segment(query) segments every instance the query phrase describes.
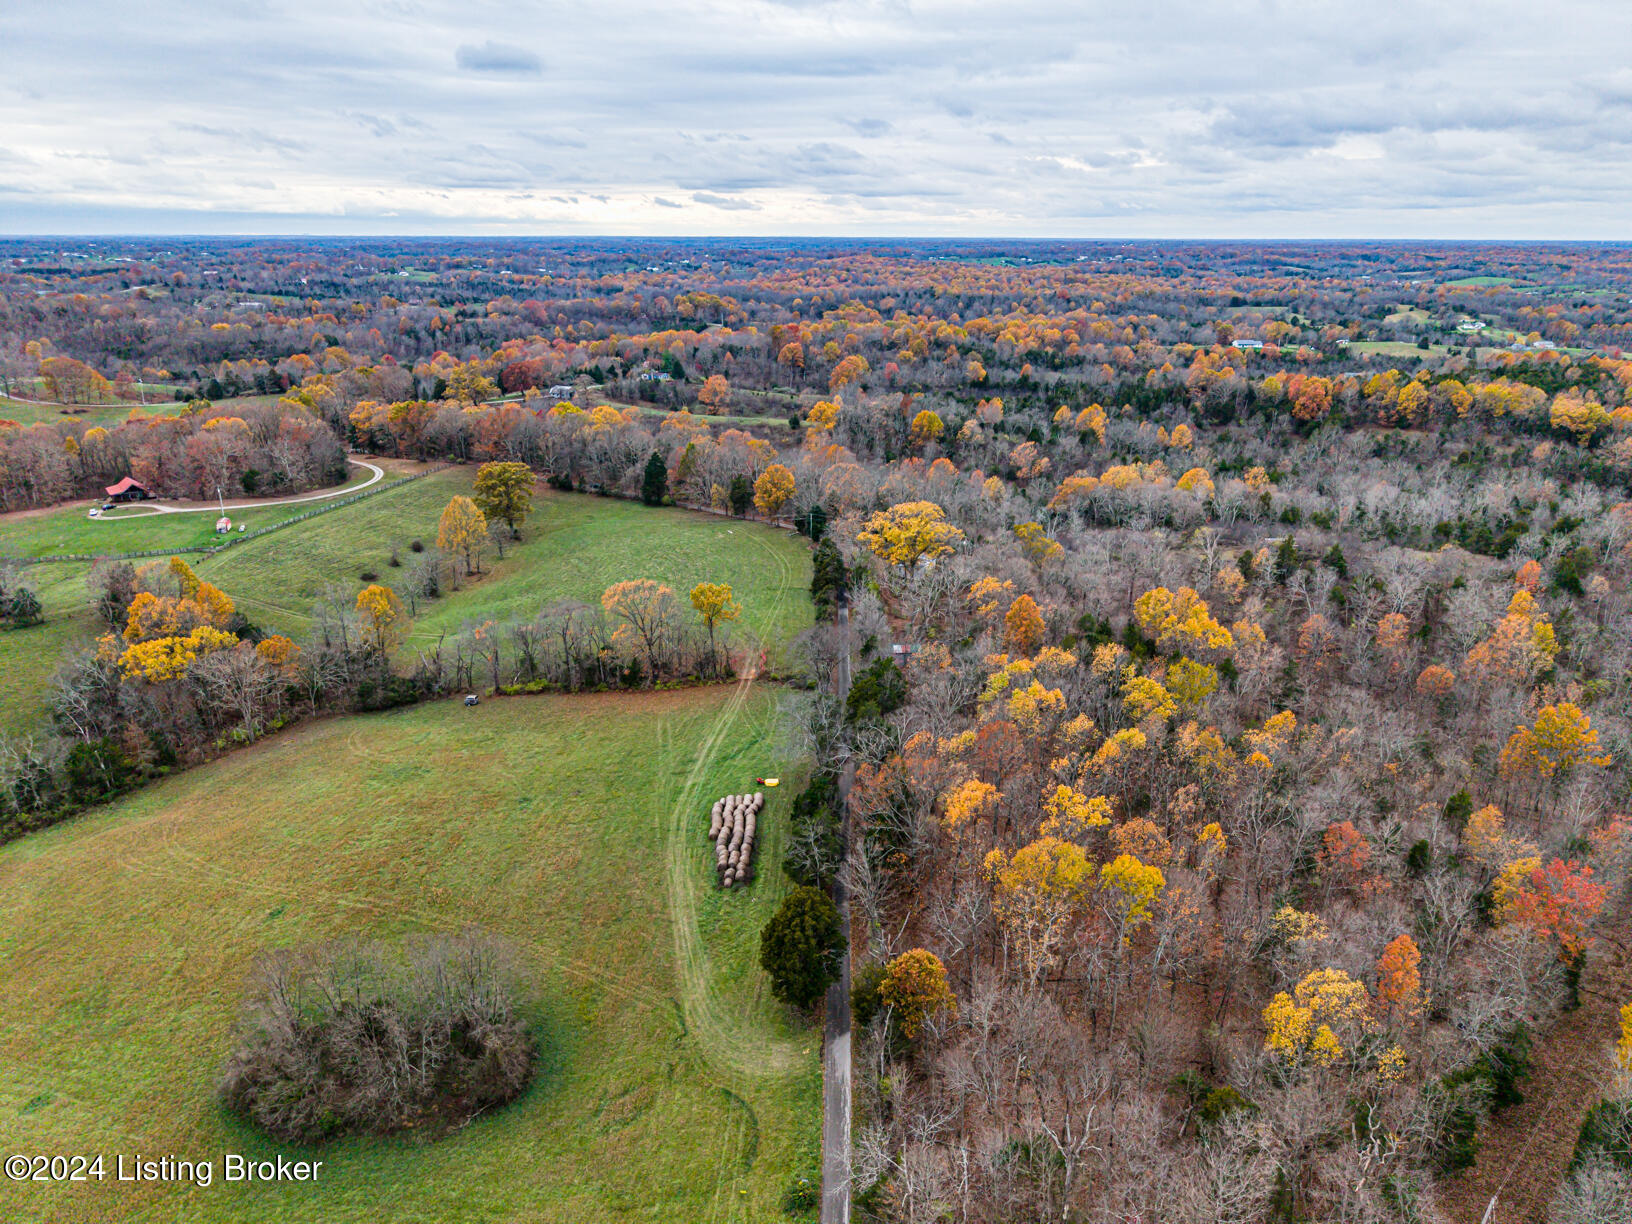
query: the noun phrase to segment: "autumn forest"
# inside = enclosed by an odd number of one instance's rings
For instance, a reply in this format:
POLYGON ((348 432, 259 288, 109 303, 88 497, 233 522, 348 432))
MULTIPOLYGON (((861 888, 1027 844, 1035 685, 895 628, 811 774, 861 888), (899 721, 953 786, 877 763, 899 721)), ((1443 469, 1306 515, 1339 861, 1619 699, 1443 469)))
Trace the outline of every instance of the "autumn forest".
MULTIPOLYGON (((19 842, 299 722, 462 695, 675 688, 751 682, 780 692, 782 737, 799 746, 753 886, 842 903, 849 934, 797 989, 764 963, 796 1029, 817 1032, 822 989, 846 979, 853 1026, 850 1218, 894 1224, 1042 1220, 1184 1224, 1474 1224, 1498 1194, 1501 1220, 1584 1224, 1631 1219, 1632 1131, 1632 248, 1569 244, 160 238, 0 241, 0 645, 9 667, 73 614, 97 628, 58 634, 28 693, 39 715, 0 721, 0 829, 19 842), (366 578, 288 611, 278 584, 214 556, 145 562, 89 514, 125 479, 179 505, 348 493, 365 463, 415 492, 478 472, 395 536, 366 578), (542 602, 517 576, 571 515, 690 512, 702 530, 728 523, 690 592, 644 570, 608 574, 583 603, 542 602), (767 566, 772 533, 813 575, 795 634, 725 564, 767 566), (28 534, 72 514, 71 547, 28 534), (65 613, 50 585, 83 562, 65 613)), ((777 1209, 801 1220, 812 1206, 794 1182, 777 1209)))

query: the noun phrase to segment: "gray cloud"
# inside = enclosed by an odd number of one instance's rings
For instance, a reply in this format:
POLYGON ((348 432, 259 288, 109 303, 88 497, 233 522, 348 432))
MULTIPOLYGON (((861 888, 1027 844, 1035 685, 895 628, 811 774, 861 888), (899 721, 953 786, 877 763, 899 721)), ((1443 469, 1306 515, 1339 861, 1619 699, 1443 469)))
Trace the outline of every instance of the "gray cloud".
POLYGON ((523 49, 502 45, 490 40, 478 46, 467 44, 458 46, 455 59, 461 71, 505 75, 536 75, 542 73, 542 63, 538 56, 523 49))
POLYGON ((10 53, 0 87, 6 194, 0 231, 156 228, 219 232, 655 232, 1026 234, 1109 236, 1627 237, 1632 160, 1632 29, 1616 0, 1559 0, 1543 21, 1528 0, 1489 0, 1475 8, 1374 0, 1361 23, 1336 0, 1169 0, 1161 6, 1023 0, 983 7, 924 0, 714 0, 679 9, 669 0, 606 0, 577 8, 536 0, 375 0, 323 10, 243 4, 204 8, 178 0, 10 0, 0 7, 0 42, 10 53))
POLYGON ((749 201, 719 195, 707 192, 694 192, 691 199, 695 202, 721 209, 734 211, 751 210, 757 211, 759 206, 749 201))

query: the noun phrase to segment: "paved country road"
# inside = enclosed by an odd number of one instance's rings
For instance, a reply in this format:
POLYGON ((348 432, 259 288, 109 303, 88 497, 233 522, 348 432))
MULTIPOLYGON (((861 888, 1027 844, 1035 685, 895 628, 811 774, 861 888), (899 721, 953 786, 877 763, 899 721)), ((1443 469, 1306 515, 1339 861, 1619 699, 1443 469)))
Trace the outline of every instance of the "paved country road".
MULTIPOLYGON (((841 871, 833 886, 833 898, 839 912, 845 943, 839 979, 829 987, 825 1001, 823 1057, 824 1098, 821 1224, 848 1224, 850 1217, 850 1135, 852 1104, 851 1067, 851 971, 849 949, 850 929, 848 899, 841 871)), ((841 708, 847 696, 851 678, 849 614, 847 606, 840 606, 837 615, 845 645, 838 669, 836 689, 841 708)), ((848 796, 854 775, 854 763, 847 763, 839 780, 838 799, 841 816, 840 845, 841 863, 847 860, 849 848, 849 821, 848 796)))

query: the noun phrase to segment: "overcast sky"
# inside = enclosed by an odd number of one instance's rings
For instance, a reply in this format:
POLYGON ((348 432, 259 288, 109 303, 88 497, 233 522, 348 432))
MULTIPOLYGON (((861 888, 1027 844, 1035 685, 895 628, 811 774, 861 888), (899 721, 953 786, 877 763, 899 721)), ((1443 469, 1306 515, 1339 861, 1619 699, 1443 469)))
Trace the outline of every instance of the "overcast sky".
POLYGON ((1628 238, 1632 229, 1632 6, 1624 0, 1412 0, 1131 0, 1127 2, 776 0, 0 0, 0 232, 770 234, 1263 237, 1628 238))

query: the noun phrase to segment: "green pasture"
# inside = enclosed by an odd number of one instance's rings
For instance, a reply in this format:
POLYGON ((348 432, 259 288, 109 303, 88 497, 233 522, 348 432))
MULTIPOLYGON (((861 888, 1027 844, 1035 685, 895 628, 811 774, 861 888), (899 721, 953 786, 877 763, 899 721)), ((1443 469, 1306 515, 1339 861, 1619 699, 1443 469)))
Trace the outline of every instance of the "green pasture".
MULTIPOLYGON (((80 503, 26 515, 0 515, 0 556, 24 558, 58 555, 109 555, 169 548, 177 549, 218 544, 223 538, 214 531, 218 514, 209 509, 185 513, 163 513, 139 503, 119 507, 94 520, 87 515, 88 503, 80 503)), ((235 533, 240 524, 252 531, 279 523, 322 506, 321 500, 227 510, 235 533)), ((340 491, 365 484, 373 473, 355 466, 340 491)), ((398 477, 388 470, 382 484, 398 477)), ((312 492, 332 492, 333 488, 312 492)))
MULTIPOLYGON (((519 544, 508 547, 502 560, 489 548, 480 574, 434 601, 422 602, 410 630, 410 645, 460 630, 466 623, 527 617, 562 599, 596 603, 609 585, 646 577, 672 586, 688 617, 687 592, 700 581, 729 583, 742 607, 742 618, 728 630, 735 640, 760 642, 774 653, 811 624, 809 548, 801 538, 763 524, 702 513, 541 489, 519 544)), ((413 542, 435 546, 439 516, 452 495, 471 493, 475 468, 452 468, 300 522, 213 556, 188 556, 200 575, 225 590, 252 621, 301 641, 309 630, 311 605, 335 587, 348 602, 370 581, 398 587, 414 559, 413 542)), ((0 734, 26 732, 44 720, 49 679, 66 651, 88 645, 103 628, 90 607, 86 563, 51 562, 26 566, 23 574, 39 591, 47 621, 26 630, 0 630, 0 734)), ((176 547, 215 540, 210 514, 149 516, 105 524, 86 519, 81 508, 0 518, 0 556, 82 551, 101 540, 114 552, 176 547)), ((233 514, 255 529, 310 508, 296 504, 233 514)))
POLYGON ((61 563, 29 567, 25 572, 40 599, 45 618, 42 623, 23 629, 0 627, 0 736, 24 734, 38 729, 47 717, 50 680, 64 656, 91 644, 103 627, 90 609, 86 583, 90 563, 61 563))
POLYGON ((779 755, 773 692, 733 686, 679 692, 496 699, 472 709, 450 702, 308 724, 0 849, 0 1150, 22 1152, 321 1158, 319 1180, 302 1185, 0 1184, 0 1219, 100 1222, 597 1224, 604 1221, 776 1221, 789 1178, 817 1169, 820 1117, 819 1036, 770 999, 757 963, 758 933, 785 888, 778 862, 793 785, 769 793, 757 883, 728 895, 714 890, 707 807, 720 794, 753 788, 755 775, 799 770, 779 755), (473 924, 511 942, 534 988, 530 1016, 541 1053, 536 1081, 521 1100, 450 1135, 347 1139, 313 1151, 272 1142, 223 1112, 213 1095, 254 958, 269 950, 351 936, 387 939, 473 924))
MULTIPOLYGON (((670 585, 683 604, 691 587, 703 581, 730 583, 744 612, 734 631, 773 646, 783 643, 811 624, 809 547, 798 536, 758 523, 679 509, 653 509, 631 501, 540 490, 519 544, 507 546, 503 560, 488 548, 480 575, 440 598, 420 605, 411 639, 424 642, 473 622, 525 617, 565 598, 595 604, 607 588, 620 581, 648 578, 670 585)), ((470 493, 475 469, 456 467, 199 562, 199 572, 236 599, 250 617, 299 638, 306 630, 311 604, 333 583, 358 592, 370 572, 383 585, 398 586, 414 557, 412 542, 435 545, 439 517, 451 496, 470 493)))

